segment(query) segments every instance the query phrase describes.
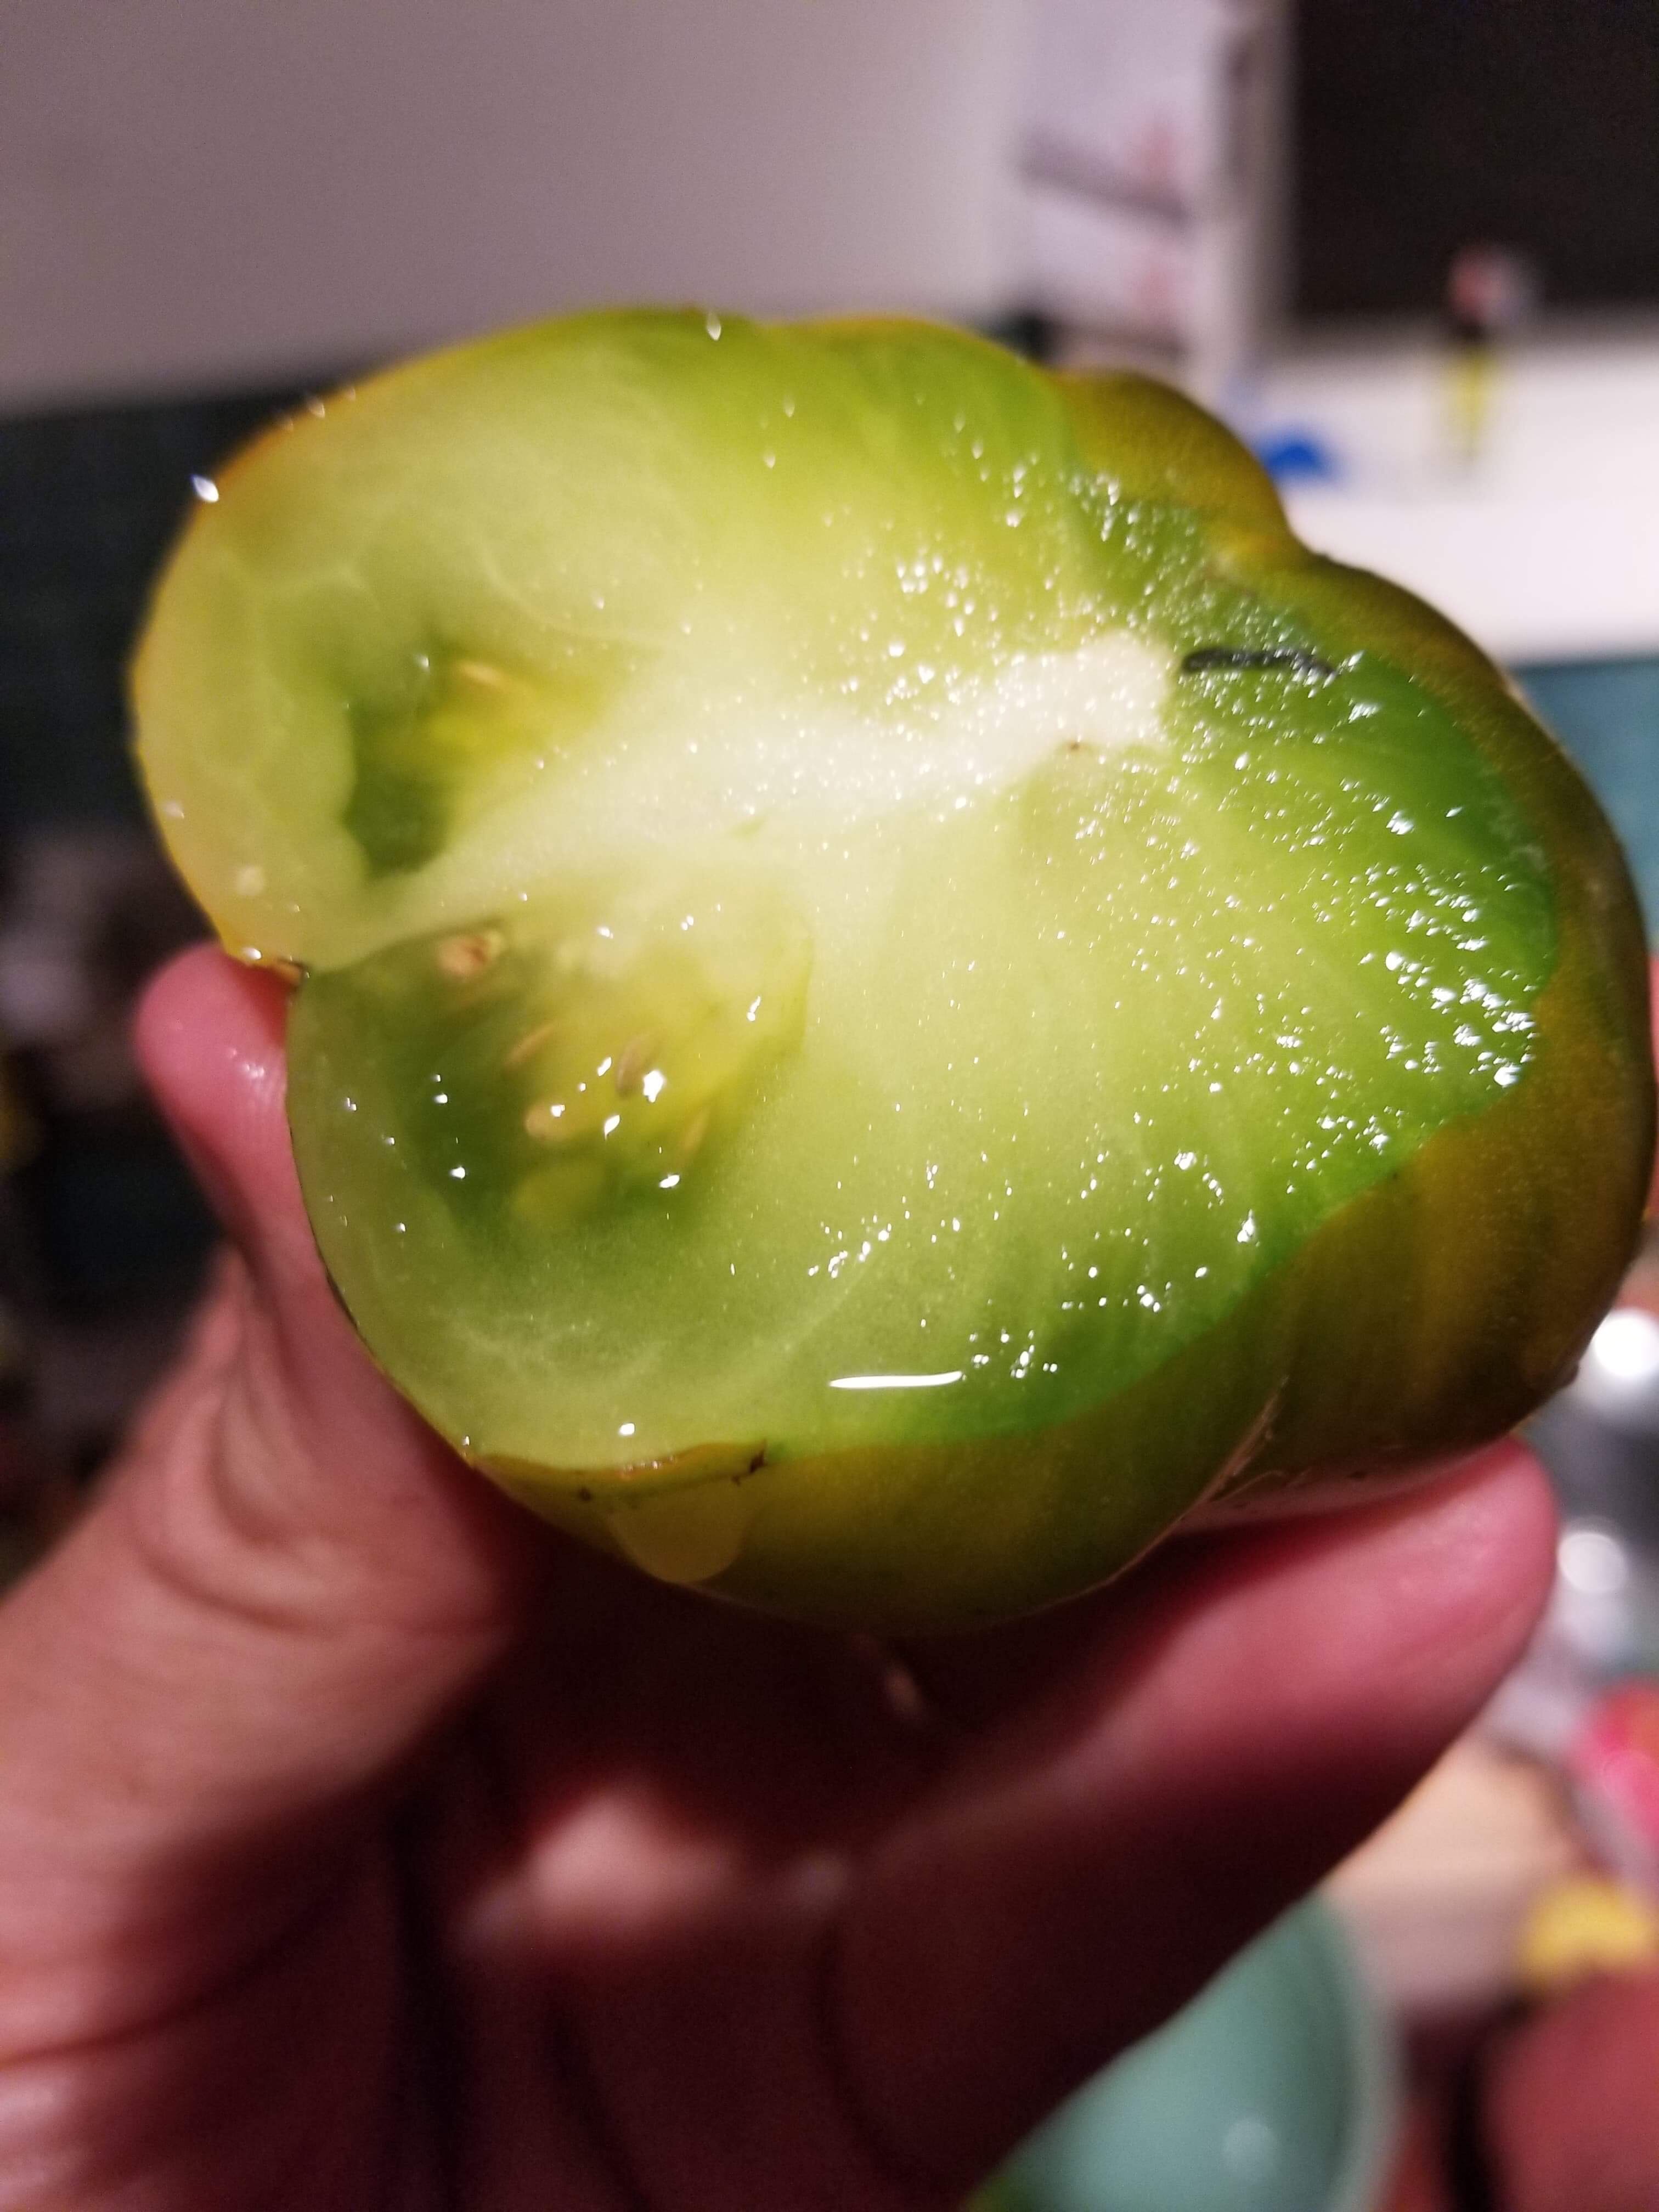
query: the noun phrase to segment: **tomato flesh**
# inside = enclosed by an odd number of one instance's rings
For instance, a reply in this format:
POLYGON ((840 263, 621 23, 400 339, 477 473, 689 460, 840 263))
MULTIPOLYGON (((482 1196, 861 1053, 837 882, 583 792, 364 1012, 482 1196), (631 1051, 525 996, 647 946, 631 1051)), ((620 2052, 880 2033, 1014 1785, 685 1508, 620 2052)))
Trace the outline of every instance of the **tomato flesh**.
POLYGON ((138 667, 142 760, 169 842, 232 949, 303 969, 290 1023, 290 1115, 306 1200, 328 1267, 374 1355, 441 1431, 544 1511, 660 1573, 782 1610, 867 1625, 950 1625, 1045 1602, 1107 1576, 1206 1495, 1271 1488, 1495 1432, 1529 1407, 1583 1344, 1631 1248, 1653 1134, 1638 921, 1619 854, 1581 785, 1475 651, 1404 597, 1304 553, 1249 461, 1194 410, 1134 380, 1053 380, 975 341, 905 325, 778 329, 643 313, 552 325, 401 369, 272 435, 235 467, 174 556, 138 667))

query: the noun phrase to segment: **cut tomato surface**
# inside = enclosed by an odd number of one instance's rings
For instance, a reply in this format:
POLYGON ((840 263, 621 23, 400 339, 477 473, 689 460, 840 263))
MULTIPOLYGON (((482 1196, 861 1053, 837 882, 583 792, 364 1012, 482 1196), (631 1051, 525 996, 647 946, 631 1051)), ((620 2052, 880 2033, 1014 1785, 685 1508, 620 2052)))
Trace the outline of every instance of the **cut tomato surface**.
POLYGON ((959 334, 882 323, 770 329, 706 316, 634 313, 554 324, 416 362, 297 416, 235 462, 185 535, 160 589, 136 677, 143 773, 168 843, 232 951, 301 970, 290 1023, 290 1115, 306 1200, 328 1267, 374 1354, 440 1430, 544 1511, 662 1574, 820 1619, 925 1626, 1019 1610, 1100 1581, 1205 1497, 1253 1495, 1498 1433, 1571 1364, 1629 1256, 1653 1142, 1641 928, 1617 846, 1572 770, 1477 651, 1407 596, 1307 554, 1249 457, 1187 402, 1133 378, 1055 379, 959 334))

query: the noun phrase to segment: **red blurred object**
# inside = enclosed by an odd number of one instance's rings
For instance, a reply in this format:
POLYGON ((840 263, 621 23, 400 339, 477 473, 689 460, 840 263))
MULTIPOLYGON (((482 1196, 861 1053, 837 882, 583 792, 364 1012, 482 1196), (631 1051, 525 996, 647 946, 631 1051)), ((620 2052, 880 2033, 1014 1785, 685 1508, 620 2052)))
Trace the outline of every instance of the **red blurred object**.
POLYGON ((1620 1870, 1652 1884, 1659 1881, 1659 1683, 1632 1680, 1607 1691, 1591 1709, 1570 1748, 1567 1768, 1581 1795, 1590 1830, 1620 1870))
POLYGON ((1503 2039, 1486 2067, 1483 2130, 1501 2212, 1655 2212, 1659 2206, 1659 1974, 1603 1978, 1585 1985, 1503 2039))

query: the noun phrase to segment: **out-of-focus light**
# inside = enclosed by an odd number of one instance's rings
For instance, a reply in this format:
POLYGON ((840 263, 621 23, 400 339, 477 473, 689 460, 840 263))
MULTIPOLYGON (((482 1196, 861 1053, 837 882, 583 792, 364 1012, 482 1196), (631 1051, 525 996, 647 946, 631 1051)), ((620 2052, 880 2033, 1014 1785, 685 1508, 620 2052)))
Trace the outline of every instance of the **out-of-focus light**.
POLYGON ((1576 1592, 1590 1596, 1608 1596, 1626 1586, 1631 1571, 1626 1548, 1618 1537, 1607 1529, 1581 1526, 1567 1529, 1560 1538, 1558 1547, 1558 1568, 1563 1580, 1576 1592))
POLYGON ((204 502, 214 503, 217 501, 220 495, 216 483, 210 477, 198 474, 191 477, 191 483, 197 497, 204 502))
POLYGON ((1649 1384, 1659 1379, 1659 1319, 1640 1308, 1618 1308, 1605 1317, 1590 1341, 1589 1356, 1609 1379, 1631 1385, 1649 1384))

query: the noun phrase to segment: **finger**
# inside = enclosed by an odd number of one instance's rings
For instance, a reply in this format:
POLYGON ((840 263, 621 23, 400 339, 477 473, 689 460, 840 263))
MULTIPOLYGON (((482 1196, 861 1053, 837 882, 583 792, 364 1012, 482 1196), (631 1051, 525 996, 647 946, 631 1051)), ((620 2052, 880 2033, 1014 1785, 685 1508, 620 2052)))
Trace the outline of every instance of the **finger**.
POLYGON ((371 1611, 409 1604, 422 1626, 446 1607, 495 1608, 533 1524, 465 1471, 374 1367, 343 1314, 319 1261, 301 1198, 285 1121, 283 1039, 288 992, 278 983, 201 949, 177 962, 152 988, 141 1016, 138 1048, 149 1081, 245 1260, 249 1278, 240 1367, 260 1449, 224 1455, 222 1471, 242 1515, 257 1514, 263 1531, 303 1545, 328 1575, 328 1595, 343 1595, 337 1577, 366 1577, 371 1611))
POLYGON ((28 1971, 58 1957, 70 1932, 98 1958, 124 1957, 118 2002, 139 2010, 160 2000, 137 1961, 155 1957, 186 1978, 224 1971, 216 1945, 257 1946, 306 1887, 331 1878, 327 1844, 495 1657, 516 1621, 539 1550, 532 1525, 454 1460, 374 1371, 330 1293, 300 1205, 283 1116, 283 988, 205 950, 188 953, 152 988, 140 1030, 148 1075, 237 1239, 243 1258, 227 1270, 178 1371, 137 1427, 131 1449, 71 1536, 0 1611, 0 1959, 14 2026, 28 1971))
POLYGON ((1537 1468, 1516 1448, 1501 1448, 1438 1490, 1363 1511, 1169 1552, 1117 1616, 1096 1613, 1094 1644, 1073 1650, 1060 1681, 1038 1668, 988 1738, 870 1864, 848 1903, 832 1978, 831 2019, 851 2097, 896 2160, 921 2173, 955 2181, 981 2172, 1070 2087, 1185 1999, 1230 1954, 1367 1832, 1477 1710, 1518 1654, 1543 1601, 1553 1566, 1553 1511, 1537 1468))
MULTIPOLYGON (((1066 1689, 1082 1671, 1097 1678, 1117 1654, 1133 1654, 1167 1614, 1173 1590, 1184 1589, 1206 1561, 1218 1559, 1239 1566, 1282 1535, 1292 1541, 1317 1523, 1349 1533, 1380 1508, 1389 1513, 1441 1484, 1456 1481, 1491 1456, 1486 1449, 1425 1464, 1406 1477, 1395 1474, 1360 1497, 1358 1524, 1352 1489, 1270 1508, 1213 1513, 1209 1518, 1180 1525, 1130 1571, 1081 1600, 969 1635, 911 1641, 896 1653, 927 1708, 949 1727, 979 1736, 1012 1723, 1012 1740, 1019 1741, 1034 1708, 1050 1688, 1066 1689)), ((1506 1455, 1517 1448, 1506 1442, 1498 1448, 1506 1455)))

